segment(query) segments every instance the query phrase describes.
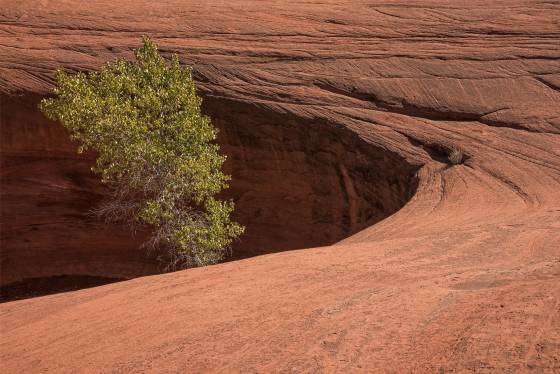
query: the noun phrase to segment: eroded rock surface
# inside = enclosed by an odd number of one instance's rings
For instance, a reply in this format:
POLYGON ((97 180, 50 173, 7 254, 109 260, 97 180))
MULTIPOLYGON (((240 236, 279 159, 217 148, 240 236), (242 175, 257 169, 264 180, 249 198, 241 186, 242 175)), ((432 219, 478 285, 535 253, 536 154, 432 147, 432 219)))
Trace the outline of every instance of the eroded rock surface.
POLYGON ((385 2, 371 1, 265 2, 245 0, 203 4, 183 1, 150 2, 66 1, 60 3, 4 1, 0 5, 0 89, 2 93, 2 282, 66 273, 126 277, 156 272, 155 263, 135 250, 138 243, 124 230, 88 220, 84 213, 103 193, 88 169, 90 159, 77 157, 61 126, 45 123, 34 104, 51 89, 53 69, 88 70, 117 57, 130 57, 142 34, 151 35, 165 53, 177 52, 183 62, 194 65, 207 110, 221 129, 222 149, 231 155, 227 167, 236 180, 228 194, 241 206, 238 217, 250 227, 240 256, 329 244, 362 230, 333 246, 273 254, 199 269, 132 280, 82 291, 1 304, 0 359, 12 373, 42 370, 75 372, 88 367, 95 371, 337 372, 372 371, 419 372, 560 370, 560 47, 560 6, 553 2, 385 2), (465 163, 451 166, 446 154, 456 146, 465 153, 465 163))
MULTIPOLYGON (((281 113, 246 102, 209 96, 203 106, 219 129, 222 152, 229 157, 223 169, 233 177, 229 188, 223 195, 236 201, 235 219, 246 226, 246 233, 232 248, 231 258, 235 259, 273 252, 332 244, 394 213, 406 203, 416 188, 415 172, 418 168, 398 155, 366 142, 344 127, 328 123, 325 119, 300 117, 292 113, 281 113)), ((107 224, 90 213, 103 201, 105 189, 90 169, 94 162, 95 154, 79 155, 64 128, 59 124, 47 121, 37 108, 40 96, 4 94, 2 100, 2 163, 2 214, 3 222, 1 267, 2 271, 1 285, 10 288, 33 279, 72 275, 123 279, 160 272, 165 265, 158 260, 158 253, 150 253, 140 247, 148 232, 131 232, 129 228, 107 224)))

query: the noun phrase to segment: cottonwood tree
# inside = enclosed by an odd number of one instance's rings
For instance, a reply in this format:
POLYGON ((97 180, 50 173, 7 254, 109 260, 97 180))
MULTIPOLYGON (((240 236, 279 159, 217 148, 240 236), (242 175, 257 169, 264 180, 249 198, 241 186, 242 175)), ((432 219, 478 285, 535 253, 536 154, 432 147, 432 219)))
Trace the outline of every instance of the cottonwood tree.
POLYGON ((167 270, 217 263, 223 258, 233 239, 241 234, 245 228, 229 219, 234 207, 233 201, 222 201, 215 196, 226 186, 230 177, 222 173, 221 168, 226 156, 219 155, 219 146, 214 142, 218 133, 209 118, 201 114, 201 99, 196 93, 191 67, 181 65, 176 54, 168 64, 159 53, 157 47, 148 37, 144 37, 142 47, 135 51, 135 62, 121 59, 105 64, 99 72, 69 74, 60 70, 55 73, 57 84, 53 97, 42 101, 39 108, 51 119, 60 121, 80 144, 79 153, 89 148, 97 152, 97 160, 92 170, 100 175, 110 192, 109 199, 95 211, 109 222, 126 222, 136 226, 148 225, 152 230, 151 239, 144 245, 166 251, 167 270))

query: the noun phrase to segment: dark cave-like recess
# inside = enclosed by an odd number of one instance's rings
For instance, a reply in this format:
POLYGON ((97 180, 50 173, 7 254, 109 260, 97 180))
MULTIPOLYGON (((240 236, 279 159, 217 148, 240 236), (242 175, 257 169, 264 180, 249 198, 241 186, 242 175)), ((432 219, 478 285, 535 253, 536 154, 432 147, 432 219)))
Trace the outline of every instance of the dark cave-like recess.
MULTIPOLYGON (((303 119, 295 115, 276 112, 262 104, 243 102, 210 96, 205 98, 203 108, 219 129, 219 142, 223 153, 228 155, 224 170, 233 177, 229 189, 222 194, 236 202, 235 219, 246 226, 246 233, 233 247, 231 260, 279 251, 328 245, 336 242, 391 215, 403 206, 415 192, 414 175, 417 169, 397 155, 373 146, 345 127, 320 120, 303 119)), ((41 96, 29 94, 14 96, 1 94, 1 144, 1 286, 7 286, 34 279, 46 279, 60 277, 91 277, 95 279, 126 279, 159 272, 161 267, 154 254, 148 254, 138 248, 146 233, 131 234, 127 228, 107 225, 94 219, 87 213, 103 199, 104 189, 97 177, 89 171, 95 155, 79 155, 64 128, 59 124, 47 120, 36 107, 41 96)))

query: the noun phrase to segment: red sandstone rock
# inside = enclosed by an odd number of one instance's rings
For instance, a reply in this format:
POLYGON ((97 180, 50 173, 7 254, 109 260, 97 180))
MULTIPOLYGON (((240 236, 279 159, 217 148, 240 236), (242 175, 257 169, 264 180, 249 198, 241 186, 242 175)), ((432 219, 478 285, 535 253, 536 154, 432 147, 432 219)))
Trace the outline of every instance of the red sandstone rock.
POLYGON ((142 33, 152 36, 164 52, 178 52, 184 62, 194 64, 207 110, 220 128, 223 151, 231 155, 227 168, 236 180, 228 194, 236 199, 249 234, 238 250, 242 255, 328 244, 366 228, 333 246, 272 254, 210 267, 141 278, 97 288, 1 304, 0 358, 7 372, 147 371, 232 372, 325 372, 554 371, 560 370, 560 65, 560 6, 551 2, 472 2, 467 6, 457 2, 274 2, 236 1, 202 4, 195 2, 89 2, 2 1, 0 11, 0 89, 2 93, 2 284, 33 277, 75 274, 128 277, 157 271, 125 230, 90 221, 83 213, 102 195, 102 188, 87 171, 88 159, 77 157, 60 126, 44 121, 34 107, 38 97, 49 93, 54 68, 95 69, 105 60, 130 56, 142 33), (465 164, 450 166, 445 153, 456 145, 466 153, 465 164))

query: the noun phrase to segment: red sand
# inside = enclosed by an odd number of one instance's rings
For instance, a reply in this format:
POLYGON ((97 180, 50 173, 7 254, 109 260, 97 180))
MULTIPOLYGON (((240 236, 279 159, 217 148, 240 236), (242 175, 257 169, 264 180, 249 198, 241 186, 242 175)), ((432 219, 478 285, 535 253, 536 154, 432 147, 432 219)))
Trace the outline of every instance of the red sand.
MULTIPOLYGON (((248 102, 274 114, 321 121, 325 132, 341 127, 376 150, 385 150, 388 163, 396 155, 418 169, 418 189, 406 206, 390 217, 332 246, 272 254, 210 267, 140 278, 97 288, 0 304, 0 356, 3 372, 371 372, 560 371, 560 26, 560 6, 551 2, 461 2, 287 1, 167 2, 65 1, 3 1, 0 5, 0 89, 5 95, 19 91, 43 95, 50 89, 54 68, 91 69, 116 56, 129 56, 141 33, 151 34, 163 51, 179 52, 186 62, 194 63, 205 95, 248 102), (449 166, 442 149, 459 145, 469 157, 463 165, 449 166)), ((358 207, 351 178, 347 179, 348 207, 358 207)), ((17 144, 17 130, 7 144, 17 144)), ((349 149, 337 144, 341 156, 349 149)))

